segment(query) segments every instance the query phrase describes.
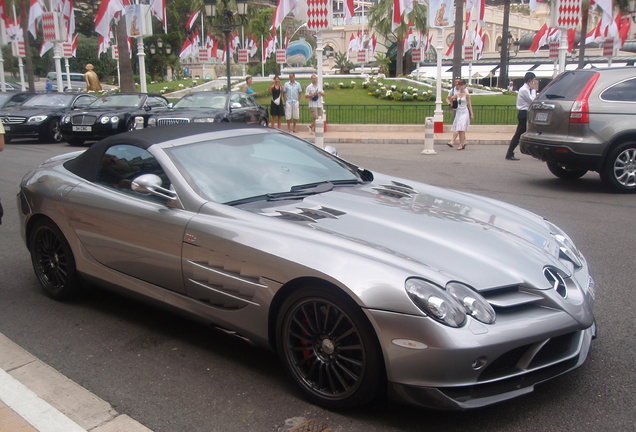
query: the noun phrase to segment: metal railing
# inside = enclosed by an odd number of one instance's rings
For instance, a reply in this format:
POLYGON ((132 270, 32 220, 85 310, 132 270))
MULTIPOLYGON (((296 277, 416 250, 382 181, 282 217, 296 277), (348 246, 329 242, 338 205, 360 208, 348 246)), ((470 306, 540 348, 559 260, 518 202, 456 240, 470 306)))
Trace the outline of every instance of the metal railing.
MULTIPOLYGON (((334 124, 424 124, 426 117, 434 117, 435 105, 414 104, 394 105, 325 105, 328 122, 334 124)), ((475 117, 470 124, 480 124, 509 125, 517 124, 517 110, 515 106, 503 105, 472 105, 475 117)), ((306 106, 301 106, 300 119, 301 123, 311 122, 310 112, 306 106)), ((453 118, 453 113, 444 103, 444 124, 452 124, 453 118)))

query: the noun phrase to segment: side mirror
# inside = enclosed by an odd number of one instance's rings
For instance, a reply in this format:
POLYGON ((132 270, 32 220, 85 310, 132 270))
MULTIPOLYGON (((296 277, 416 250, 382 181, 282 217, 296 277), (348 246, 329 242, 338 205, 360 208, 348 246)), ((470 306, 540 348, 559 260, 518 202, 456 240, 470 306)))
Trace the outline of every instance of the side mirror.
POLYGON ((162 181, 160 177, 154 174, 145 174, 136 178, 132 181, 131 188, 134 191, 146 195, 153 195, 170 200, 176 200, 177 197, 174 191, 169 190, 162 187, 162 181))
POLYGON ((326 145, 328 146, 325 146, 324 150, 329 153, 335 156, 338 156, 338 152, 336 148, 330 145, 326 145))
POLYGON ((152 108, 148 105, 144 105, 143 109, 148 112, 149 110, 150 112, 152 108))

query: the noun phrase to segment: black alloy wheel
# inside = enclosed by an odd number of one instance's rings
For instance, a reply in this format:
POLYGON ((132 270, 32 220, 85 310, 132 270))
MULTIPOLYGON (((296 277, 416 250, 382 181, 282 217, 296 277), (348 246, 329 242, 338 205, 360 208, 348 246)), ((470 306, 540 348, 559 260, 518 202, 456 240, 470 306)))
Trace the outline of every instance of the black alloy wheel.
POLYGON ((61 231, 50 221, 45 220, 38 222, 33 229, 29 241, 29 248, 35 273, 45 293, 50 297, 57 300, 62 300, 70 298, 77 294, 80 288, 80 284, 77 275, 74 257, 70 247, 61 231))
POLYGON ((286 367, 288 372, 312 402, 329 409, 345 409, 357 407, 367 404, 376 397, 386 381, 381 351, 375 334, 370 323, 358 305, 345 295, 322 288, 318 289, 314 288, 294 293, 285 302, 278 320, 277 345, 279 354, 286 367))

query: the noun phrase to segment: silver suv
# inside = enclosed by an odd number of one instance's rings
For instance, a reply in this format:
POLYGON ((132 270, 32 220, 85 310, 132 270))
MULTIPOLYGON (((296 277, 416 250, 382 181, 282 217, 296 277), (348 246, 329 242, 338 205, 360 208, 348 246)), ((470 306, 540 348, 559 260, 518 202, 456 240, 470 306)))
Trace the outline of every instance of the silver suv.
POLYGON ((618 192, 636 192, 636 67, 617 67, 597 69, 583 69, 565 72, 556 77, 538 96, 528 112, 527 132, 522 135, 520 142, 521 152, 546 162, 549 170, 559 178, 569 180, 578 179, 588 171, 595 171, 599 173, 603 182, 618 192))

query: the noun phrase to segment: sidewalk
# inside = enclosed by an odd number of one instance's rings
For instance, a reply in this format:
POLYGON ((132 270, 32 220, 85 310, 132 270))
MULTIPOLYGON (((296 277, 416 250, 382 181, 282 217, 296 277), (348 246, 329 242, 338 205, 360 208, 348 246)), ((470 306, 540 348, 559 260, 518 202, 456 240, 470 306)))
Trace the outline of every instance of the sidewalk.
MULTIPOLYGON (((425 125, 361 125, 327 124, 324 139, 325 144, 341 143, 372 144, 425 144, 425 125)), ((473 145, 487 144, 492 145, 508 145, 516 129, 516 125, 471 125, 466 135, 468 144, 473 145)), ((434 145, 442 145, 450 141, 452 134, 450 125, 444 125, 444 132, 434 134, 434 145)), ((298 124, 296 135, 311 142, 315 142, 315 135, 309 132, 307 124, 298 124)), ((287 132, 287 125, 283 120, 281 129, 287 132)))

